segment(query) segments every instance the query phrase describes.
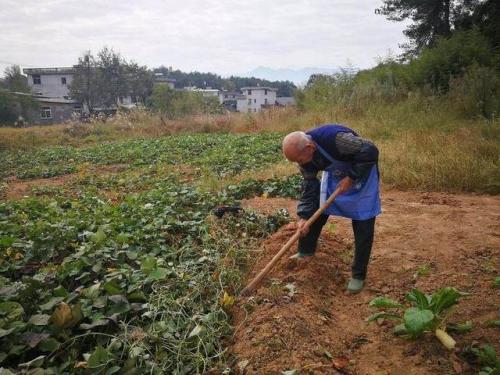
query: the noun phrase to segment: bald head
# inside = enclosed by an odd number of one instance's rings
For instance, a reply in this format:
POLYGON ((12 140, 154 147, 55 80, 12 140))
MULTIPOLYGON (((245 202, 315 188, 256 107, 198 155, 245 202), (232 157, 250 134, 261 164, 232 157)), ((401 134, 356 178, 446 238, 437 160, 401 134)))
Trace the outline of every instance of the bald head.
POLYGON ((312 159, 312 155, 316 148, 314 143, 307 134, 301 131, 296 131, 289 134, 283 139, 282 146, 283 154, 289 161, 296 162, 300 164, 304 164, 308 162, 312 159))

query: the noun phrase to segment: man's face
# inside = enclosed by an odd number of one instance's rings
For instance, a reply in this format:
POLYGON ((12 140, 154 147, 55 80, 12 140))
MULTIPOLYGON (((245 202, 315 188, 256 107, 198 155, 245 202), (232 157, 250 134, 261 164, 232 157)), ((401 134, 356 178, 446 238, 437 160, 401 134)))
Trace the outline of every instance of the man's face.
POLYGON ((295 151, 288 159, 289 160, 297 163, 300 165, 306 164, 312 161, 313 156, 315 149, 314 144, 310 143, 306 145, 306 146, 303 150, 299 152, 295 151))

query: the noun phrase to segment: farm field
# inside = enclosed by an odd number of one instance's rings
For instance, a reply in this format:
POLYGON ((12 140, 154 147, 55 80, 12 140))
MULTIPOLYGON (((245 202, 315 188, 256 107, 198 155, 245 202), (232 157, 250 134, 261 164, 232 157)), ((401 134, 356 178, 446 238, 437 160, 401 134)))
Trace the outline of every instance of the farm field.
POLYGON ((302 374, 474 374, 486 368, 493 348, 499 353, 499 324, 500 200, 497 196, 398 191, 392 188, 383 189, 383 213, 378 222, 368 287, 357 297, 343 293, 350 268, 353 239, 348 222, 332 218, 323 233, 317 257, 299 262, 282 259, 253 297, 236 297, 244 285, 293 234, 295 207, 301 180, 293 166, 284 165, 280 151, 281 133, 255 134, 190 134, 104 142, 83 147, 51 146, 25 151, 1 151, 0 177, 0 365, 5 373, 44 374, 143 374, 241 373, 302 374), (368 305, 372 299, 385 296, 405 305, 405 295, 415 287, 429 295, 443 287, 453 287, 462 293, 445 324, 468 324, 468 329, 449 331, 458 343, 456 351, 447 351, 429 332, 414 340, 393 336, 394 321, 381 318, 369 324, 365 319, 378 310, 368 305), (217 218, 212 210, 223 205, 241 204, 244 210, 217 218))

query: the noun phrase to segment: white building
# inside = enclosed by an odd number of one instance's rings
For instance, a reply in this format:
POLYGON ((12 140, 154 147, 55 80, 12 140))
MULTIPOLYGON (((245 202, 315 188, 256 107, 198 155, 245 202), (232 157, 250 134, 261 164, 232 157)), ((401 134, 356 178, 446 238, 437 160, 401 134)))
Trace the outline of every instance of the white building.
POLYGON ((39 96, 55 98, 60 98, 69 99, 69 86, 73 79, 74 69, 70 67, 59 67, 57 68, 35 68, 23 69, 23 71, 27 76, 29 85, 34 95, 39 96))
POLYGON ((268 87, 253 86, 255 87, 242 87, 241 91, 245 98, 238 98, 237 103, 237 111, 242 112, 253 113, 262 111, 263 109, 271 107, 275 105, 276 99, 277 89, 268 87))

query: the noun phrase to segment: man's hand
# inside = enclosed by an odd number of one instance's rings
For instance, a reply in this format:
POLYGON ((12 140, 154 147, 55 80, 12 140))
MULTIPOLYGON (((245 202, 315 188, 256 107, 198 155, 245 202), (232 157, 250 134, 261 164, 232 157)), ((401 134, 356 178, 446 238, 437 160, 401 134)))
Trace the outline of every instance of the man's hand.
POLYGON ((297 229, 300 233, 300 236, 303 237, 307 235, 309 231, 309 227, 305 225, 307 221, 307 220, 300 218, 297 224, 297 229))
POLYGON ((348 191, 352 186, 354 181, 348 175, 338 182, 337 188, 339 189, 339 194, 342 194, 348 191))

